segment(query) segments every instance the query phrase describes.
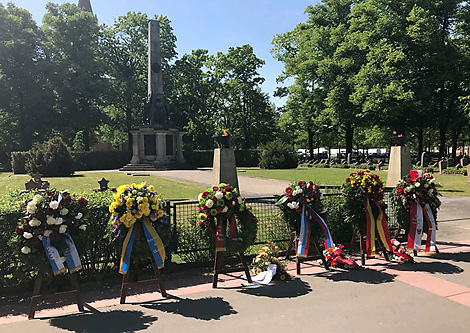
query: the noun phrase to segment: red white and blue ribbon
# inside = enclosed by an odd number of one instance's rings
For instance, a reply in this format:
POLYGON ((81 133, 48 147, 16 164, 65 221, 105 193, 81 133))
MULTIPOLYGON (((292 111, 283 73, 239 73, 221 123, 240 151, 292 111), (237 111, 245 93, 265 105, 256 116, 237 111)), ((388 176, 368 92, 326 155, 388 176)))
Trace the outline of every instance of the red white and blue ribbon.
POLYGON ((297 256, 304 257, 308 256, 308 251, 310 243, 311 227, 311 223, 309 223, 309 219, 307 214, 319 224, 323 231, 325 236, 325 249, 334 248, 334 243, 331 234, 325 222, 318 213, 315 212, 309 205, 305 204, 306 205, 302 205, 301 217, 300 230, 299 238, 297 248, 297 256))

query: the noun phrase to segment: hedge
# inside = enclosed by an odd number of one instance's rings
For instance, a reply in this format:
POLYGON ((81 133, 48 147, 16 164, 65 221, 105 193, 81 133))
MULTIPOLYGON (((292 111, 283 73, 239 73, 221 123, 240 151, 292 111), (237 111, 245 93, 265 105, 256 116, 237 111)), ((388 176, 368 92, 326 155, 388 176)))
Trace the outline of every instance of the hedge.
MULTIPOLYGON (((99 170, 116 169, 128 164, 132 156, 132 152, 128 151, 97 152, 92 151, 86 152, 73 152, 72 154, 74 169, 78 171, 93 170, 99 170)), ((26 160, 29 156, 29 152, 11 152, 11 164, 13 173, 18 174, 25 174, 27 173, 25 168, 26 160)))
MULTIPOLYGON (((192 151, 184 151, 184 155, 186 162, 196 167, 212 167, 213 163, 213 150, 196 150, 192 151)), ((244 167, 257 167, 259 164, 259 152, 255 149, 246 149, 244 150, 235 150, 235 157, 237 166, 244 167)))

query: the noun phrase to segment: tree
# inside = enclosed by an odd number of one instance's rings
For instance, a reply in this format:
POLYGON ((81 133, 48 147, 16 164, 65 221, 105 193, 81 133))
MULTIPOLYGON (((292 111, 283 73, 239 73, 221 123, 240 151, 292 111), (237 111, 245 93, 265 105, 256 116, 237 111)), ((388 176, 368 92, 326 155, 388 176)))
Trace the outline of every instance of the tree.
POLYGON ((5 8, 0 2, 0 123, 2 130, 0 137, 0 150, 27 150, 31 147, 33 140, 41 140, 49 131, 55 115, 50 109, 52 102, 52 95, 48 89, 44 71, 45 60, 42 54, 41 46, 42 34, 28 11, 21 9, 9 2, 5 8))
POLYGON ((84 136, 85 149, 89 150, 90 134, 97 126, 102 118, 100 103, 105 87, 104 68, 100 58, 99 39, 100 35, 99 28, 92 14, 79 9, 76 5, 68 3, 60 5, 49 3, 45 6, 47 11, 44 16, 42 30, 45 36, 44 47, 44 54, 50 66, 47 70, 50 74, 49 78, 57 98, 55 108, 57 115, 57 128, 67 135, 70 142, 78 131, 83 130, 84 136))

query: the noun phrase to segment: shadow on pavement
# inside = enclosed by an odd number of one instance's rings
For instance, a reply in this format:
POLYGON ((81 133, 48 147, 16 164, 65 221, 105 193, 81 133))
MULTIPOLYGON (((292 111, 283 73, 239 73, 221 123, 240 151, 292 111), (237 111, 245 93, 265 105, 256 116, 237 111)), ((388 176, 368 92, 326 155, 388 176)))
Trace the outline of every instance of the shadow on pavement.
POLYGON ((141 304, 141 306, 147 309, 163 311, 164 312, 176 314, 187 317, 203 320, 218 320, 223 316, 227 316, 239 313, 234 310, 230 304, 221 297, 211 297, 196 299, 174 297, 177 301, 161 301, 145 304, 141 304))
POLYGON ((452 264, 444 262, 420 262, 412 264, 406 264, 396 265, 390 268, 395 270, 404 271, 414 271, 425 272, 433 274, 437 273, 446 274, 459 274, 465 271, 461 268, 452 264))
POLYGON ((379 284, 384 283, 393 282, 395 278, 395 275, 373 269, 363 268, 365 269, 347 270, 331 270, 315 274, 316 277, 323 277, 335 282, 349 281, 351 282, 373 284, 379 284))
POLYGON ((255 296, 261 296, 273 298, 292 298, 302 296, 307 294, 313 291, 308 283, 298 278, 293 279, 282 282, 277 282, 273 284, 267 285, 262 285, 239 290, 239 292, 255 296))
POLYGON ((50 319, 50 325, 56 327, 66 330, 76 332, 102 333, 103 332, 134 332, 147 329, 153 322, 157 321, 157 317, 146 315, 141 311, 137 311, 113 310, 115 311, 102 312, 84 313, 71 315, 50 319))
POLYGON ((466 252, 448 253, 442 252, 438 254, 434 254, 433 257, 434 258, 441 260, 446 260, 458 262, 470 262, 470 252, 466 252))

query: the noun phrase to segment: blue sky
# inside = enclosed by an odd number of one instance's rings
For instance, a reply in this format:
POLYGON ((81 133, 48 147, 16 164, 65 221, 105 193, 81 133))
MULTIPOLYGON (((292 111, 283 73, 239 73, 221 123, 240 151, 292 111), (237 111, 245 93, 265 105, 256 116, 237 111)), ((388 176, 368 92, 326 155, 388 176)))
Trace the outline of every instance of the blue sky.
MULTIPOLYGON (((125 14, 129 11, 144 12, 150 16, 157 15, 166 15, 172 22, 174 33, 178 39, 177 44, 177 51, 180 56, 195 49, 208 49, 210 53, 214 54, 219 51, 226 52, 229 47, 249 44, 253 46, 255 54, 267 62, 259 72, 266 80, 262 88, 271 96, 277 85, 276 78, 281 72, 284 65, 271 57, 270 51, 272 47, 271 42, 274 35, 292 30, 299 23, 304 22, 308 18, 304 13, 306 7, 311 4, 315 5, 320 0, 167 0, 163 1, 147 0, 91 0, 92 7, 100 22, 111 25, 117 17, 125 14)), ((25 8, 31 12, 35 20, 40 24, 48 0, 11 0, 19 7, 25 8)), ((277 98, 270 99, 278 105, 282 105, 284 101, 277 98)), ((78 0, 70 1, 61 1, 57 0, 52 2, 60 3, 69 2, 78 3, 78 0)), ((0 0, 4 4, 8 1, 0 0)))

